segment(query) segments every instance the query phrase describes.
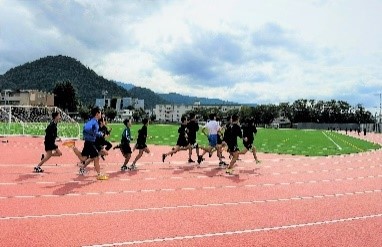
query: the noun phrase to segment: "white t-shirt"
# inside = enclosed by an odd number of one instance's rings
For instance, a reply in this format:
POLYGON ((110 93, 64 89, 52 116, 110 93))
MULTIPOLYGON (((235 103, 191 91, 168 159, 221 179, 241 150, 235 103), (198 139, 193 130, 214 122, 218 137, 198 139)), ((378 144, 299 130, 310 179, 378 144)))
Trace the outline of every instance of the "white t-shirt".
POLYGON ((211 135, 217 135, 218 131, 220 128, 220 127, 219 123, 215 120, 210 120, 209 123, 208 121, 204 127, 208 129, 208 134, 211 135))

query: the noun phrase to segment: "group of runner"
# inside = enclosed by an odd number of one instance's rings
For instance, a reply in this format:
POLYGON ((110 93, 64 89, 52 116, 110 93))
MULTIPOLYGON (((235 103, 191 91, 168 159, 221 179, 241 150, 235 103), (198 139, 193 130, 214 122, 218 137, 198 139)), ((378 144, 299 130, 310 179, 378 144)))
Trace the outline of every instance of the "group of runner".
POLYGON ((245 119, 244 124, 239 125, 239 119, 237 115, 229 116, 226 123, 221 126, 215 114, 210 114, 208 121, 202 129, 202 133, 207 136, 208 142, 208 146, 205 147, 199 146, 196 140, 196 134, 199 129, 199 126, 195 118, 195 114, 190 112, 189 121, 186 116, 181 116, 181 125, 178 130, 179 136, 175 147, 167 153, 162 154, 162 161, 164 162, 169 155, 171 156, 181 150, 189 150, 189 163, 195 163, 191 158, 193 149, 196 149, 197 159, 198 166, 205 160, 204 155, 209 154, 209 158, 216 150, 219 161, 219 167, 226 167, 226 174, 233 174, 233 168, 239 156, 251 151, 257 165, 261 161, 257 158, 256 149, 254 145, 254 136, 257 132, 256 126, 253 118, 245 119), (224 148, 230 155, 230 160, 229 164, 225 163, 223 153, 224 148), (244 150, 240 151, 238 146, 237 139, 242 137, 243 141, 244 150), (202 152, 200 155, 200 148, 202 152))
MULTIPOLYGON (((162 161, 164 162, 167 156, 171 156, 181 150, 189 150, 189 155, 188 162, 192 163, 196 162, 192 158, 192 150, 196 148, 197 160, 198 166, 205 160, 204 155, 208 153, 210 158, 215 150, 216 151, 220 167, 226 167, 226 174, 233 174, 233 168, 239 156, 251 150, 256 163, 260 163, 256 154, 256 149, 253 144, 254 140, 254 136, 257 132, 253 119, 246 119, 240 127, 239 123, 239 119, 237 115, 227 118, 227 123, 221 126, 217 120, 215 114, 211 114, 207 123, 202 129, 202 133, 208 137, 208 146, 204 147, 198 145, 196 135, 200 129, 194 113, 190 113, 189 118, 182 116, 181 120, 181 124, 178 130, 179 135, 176 145, 168 153, 162 154, 162 161), (224 163, 223 150, 225 147, 229 153, 231 159, 229 164, 224 163), (243 139, 244 150, 240 151, 237 142, 238 137, 243 139), (201 154, 200 149, 203 151, 201 154)), ((97 175, 97 180, 104 180, 109 179, 107 175, 101 173, 99 159, 107 155, 112 146, 110 142, 106 140, 111 131, 106 126, 106 122, 99 108, 97 106, 91 110, 91 118, 84 124, 83 133, 84 145, 81 152, 75 145, 75 141, 71 140, 65 141, 63 145, 72 149, 79 160, 79 174, 83 176, 86 172, 86 167, 93 162, 97 175)), ((146 143, 147 133, 148 119, 143 119, 141 129, 139 129, 136 143, 132 150, 130 146, 132 139, 131 130, 131 120, 126 118, 123 122, 125 127, 122 133, 121 142, 114 149, 119 148, 124 157, 124 161, 120 171, 135 170, 137 161, 141 158, 144 152, 151 153, 146 143), (136 148, 139 152, 129 167, 128 165, 132 153, 136 148)), ((61 120, 61 115, 57 112, 52 112, 52 120, 45 130, 45 139, 44 143, 46 153, 41 156, 41 160, 34 169, 34 172, 39 173, 43 172, 41 166, 53 156, 61 156, 62 153, 55 142, 57 138, 57 123, 61 120)))

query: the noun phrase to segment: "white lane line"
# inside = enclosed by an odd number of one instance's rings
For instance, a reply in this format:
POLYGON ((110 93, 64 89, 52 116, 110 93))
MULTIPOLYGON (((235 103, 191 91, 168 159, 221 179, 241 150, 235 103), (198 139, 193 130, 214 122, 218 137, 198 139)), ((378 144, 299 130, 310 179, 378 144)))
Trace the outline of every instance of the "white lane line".
POLYGON ((298 224, 286 225, 282 225, 269 227, 265 227, 252 229, 248 229, 232 231, 218 232, 206 233, 194 235, 188 235, 172 237, 159 238, 151 239, 137 240, 122 242, 108 243, 92 245, 82 246, 85 247, 99 247, 120 246, 129 245, 144 244, 160 242, 164 242, 181 240, 190 239, 197 239, 213 237, 221 236, 236 235, 253 233, 271 231, 275 231, 288 229, 295 228, 299 228, 315 226, 334 224, 347 222, 354 221, 364 220, 382 217, 382 213, 376 214, 351 217, 320 221, 308 222, 298 224))
MULTIPOLYGON (((15 198, 26 199, 44 197, 54 196, 58 197, 65 196, 71 196, 94 195, 100 195, 98 196, 107 195, 111 195, 127 193, 136 193, 155 192, 159 192, 163 191, 168 192, 180 191, 205 190, 209 190, 231 188, 247 188, 264 187, 279 186, 277 185, 284 186, 299 185, 324 183, 333 182, 340 182, 351 179, 347 178, 345 179, 337 179, 327 180, 329 179, 317 180, 300 181, 290 182, 271 183, 255 184, 248 184, 239 186, 229 185, 214 186, 194 187, 163 188, 161 189, 148 189, 132 190, 116 191, 96 192, 74 193, 63 194, 57 195, 48 195, 50 194, 42 195, 19 195, 3 197, 9 199, 15 198)), ((371 176, 359 177, 353 178, 358 180, 379 178, 382 176, 374 175, 376 176, 370 175, 371 176)))
MULTIPOLYGON (((335 172, 350 171, 358 169, 360 170, 369 169, 381 168, 382 165, 364 167, 362 166, 360 167, 350 167, 331 169, 330 170, 326 169, 320 170, 298 171, 293 171, 281 173, 273 172, 275 173, 264 173, 261 175, 265 175, 269 174, 273 176, 286 175, 291 174, 295 175, 302 174, 324 173, 335 172)), ((0 186, 11 186, 15 185, 34 184, 64 184, 68 183, 85 184, 95 182, 94 180, 90 180, 78 181, 71 180, 69 181, 58 181, 60 182, 53 181, 49 181, 43 182, 45 181, 29 182, 19 182, 19 183, 11 181, 9 182, 0 182, 0 186)), ((154 180, 163 180, 170 179, 179 180, 183 179, 204 178, 212 178, 226 175, 208 176, 204 176, 206 175, 201 176, 197 176, 191 176, 177 177, 171 176, 167 177, 165 176, 161 177, 139 178, 138 179, 124 178, 117 179, 117 181, 134 181, 149 180, 147 181, 154 180)), ((258 174, 249 174, 248 177, 258 177, 258 174)), ((240 171, 244 170, 249 167, 243 167, 243 169, 238 169, 240 174, 240 171)), ((379 177, 382 177, 382 174, 380 174, 379 177)))
POLYGON ((332 141, 335 146, 338 146, 336 147, 340 150, 342 150, 342 147, 341 147, 331 138, 323 131, 321 132, 331 141, 332 141))
POLYGON ((0 217, 0 221, 3 220, 24 220, 28 219, 49 218, 58 218, 70 216, 72 217, 83 216, 105 215, 108 214, 116 214, 136 212, 147 211, 158 211, 171 209, 172 210, 183 208, 211 207, 216 207, 237 205, 244 204, 252 204, 269 203, 278 202, 293 201, 311 199, 313 198, 318 199, 339 197, 350 196, 355 196, 368 193, 381 193, 382 190, 378 189, 377 190, 373 190, 353 192, 349 192, 345 194, 340 193, 319 195, 306 196, 296 196, 288 198, 278 198, 259 200, 247 201, 233 202, 213 203, 203 204, 183 205, 167 206, 161 207, 139 208, 116 210, 99 211, 87 212, 67 213, 59 214, 37 215, 15 216, 10 216, 0 217))

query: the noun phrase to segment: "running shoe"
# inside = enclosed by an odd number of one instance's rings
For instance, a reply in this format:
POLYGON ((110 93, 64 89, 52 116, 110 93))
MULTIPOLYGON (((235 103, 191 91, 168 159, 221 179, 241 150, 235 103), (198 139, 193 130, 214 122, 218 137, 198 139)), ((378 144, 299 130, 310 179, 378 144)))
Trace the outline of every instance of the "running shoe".
POLYGON ((137 166, 132 164, 132 165, 127 168, 131 171, 134 170, 137 170, 137 166))
POLYGON ((37 173, 41 173, 45 171, 43 170, 42 170, 40 166, 36 166, 35 168, 34 166, 34 172, 37 173))
POLYGON ((85 168, 81 167, 79 170, 79 175, 83 175, 82 176, 86 174, 86 172, 85 168))
POLYGON ((200 165, 203 160, 203 157, 200 155, 199 154, 197 161, 198 165, 199 163, 200 165))
POLYGON ((195 161, 190 158, 189 160, 188 158, 188 163, 195 163, 195 161))
POLYGON ((125 165, 121 166, 121 171, 125 171, 129 168, 125 165))
POLYGON ((260 160, 256 160, 256 164, 260 164, 262 162, 260 160))
POLYGON ((104 174, 98 174, 97 176, 97 180, 107 180, 108 178, 108 176, 104 174))
POLYGON ((229 175, 233 175, 234 170, 232 169, 234 168, 227 168, 225 172, 225 173, 229 175))
POLYGON ((65 146, 69 148, 71 148, 75 147, 75 141, 71 140, 69 140, 64 142, 63 141, 62 145, 65 146))
POLYGON ((223 167, 227 165, 224 161, 220 161, 219 163, 219 167, 223 167))

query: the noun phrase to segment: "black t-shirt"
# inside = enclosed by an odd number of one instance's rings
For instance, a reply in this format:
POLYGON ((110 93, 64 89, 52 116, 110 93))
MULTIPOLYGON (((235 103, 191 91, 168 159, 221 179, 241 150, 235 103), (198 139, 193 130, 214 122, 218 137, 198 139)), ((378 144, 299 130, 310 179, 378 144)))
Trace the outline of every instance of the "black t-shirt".
POLYGON ((146 143, 147 133, 147 126, 145 125, 144 124, 140 130, 138 130, 138 134, 137 143, 141 144, 145 144, 146 143))
POLYGON ((254 135, 252 135, 257 133, 257 130, 255 126, 253 125, 247 124, 243 124, 241 128, 242 128, 243 133, 243 137, 247 137, 249 142, 253 142, 254 138, 254 135))
POLYGON ((243 138, 242 133, 240 126, 238 124, 234 123, 235 124, 227 125, 225 132, 224 139, 228 146, 237 146, 237 137, 243 138))
POLYGON ((53 121, 51 121, 49 125, 47 127, 45 131, 46 132, 45 137, 45 142, 48 143, 54 143, 56 138, 57 138, 57 124, 53 121))
POLYGON ((189 141, 195 141, 196 139, 196 134, 199 129, 199 126, 197 122, 192 120, 193 121, 188 122, 187 126, 188 134, 187 132, 189 141))

